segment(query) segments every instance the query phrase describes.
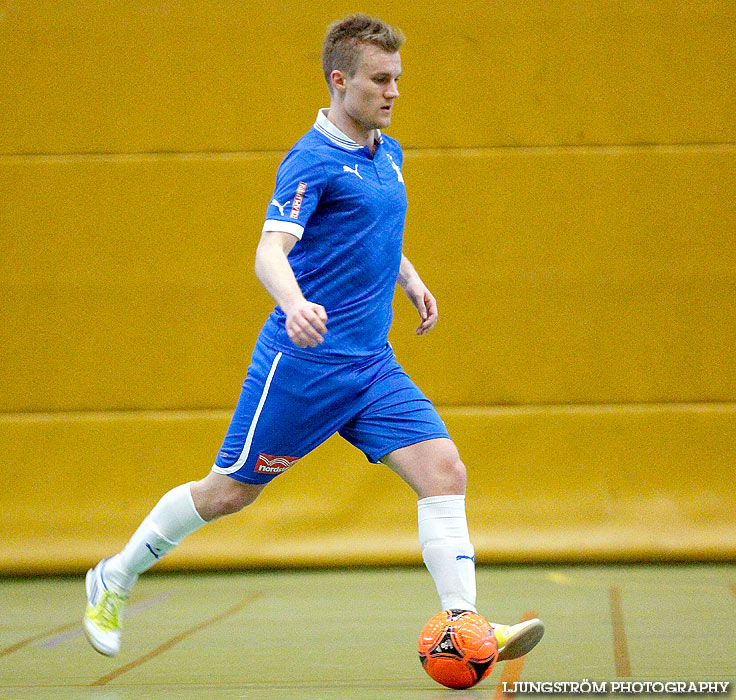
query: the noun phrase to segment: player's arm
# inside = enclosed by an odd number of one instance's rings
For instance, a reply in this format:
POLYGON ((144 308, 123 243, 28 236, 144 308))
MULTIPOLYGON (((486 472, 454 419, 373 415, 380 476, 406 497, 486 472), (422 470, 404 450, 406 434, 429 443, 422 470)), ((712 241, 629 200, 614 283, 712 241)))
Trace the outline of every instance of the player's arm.
POLYGON ((255 261, 255 272, 258 279, 286 315, 285 327, 291 341, 299 347, 315 347, 324 341, 323 335, 327 333, 326 323, 328 318, 323 306, 305 300, 288 260, 288 255, 298 239, 293 234, 275 231, 264 231, 257 247, 255 261))
POLYGON ((433 329, 439 318, 436 300, 422 281, 414 267, 405 255, 402 255, 399 273, 397 281, 417 310, 421 319, 420 324, 416 330, 417 335, 422 335, 433 329))

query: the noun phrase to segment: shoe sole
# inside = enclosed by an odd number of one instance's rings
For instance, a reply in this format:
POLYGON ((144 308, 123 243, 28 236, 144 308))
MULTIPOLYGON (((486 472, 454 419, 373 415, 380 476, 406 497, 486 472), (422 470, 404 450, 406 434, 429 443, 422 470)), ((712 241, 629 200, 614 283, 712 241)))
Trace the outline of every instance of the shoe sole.
POLYGON ((535 618, 531 620, 508 639, 505 645, 499 652, 497 661, 506 661, 518 658, 530 652, 540 642, 545 630, 544 625, 541 620, 535 618))
MULTIPOLYGON (((90 645, 95 651, 104 656, 109 657, 115 656, 118 652, 118 650, 103 646, 94 637, 88 628, 88 623, 85 615, 83 619, 83 630, 86 638, 90 645)), ((90 591, 93 584, 93 579, 95 575, 94 569, 89 569, 86 575, 85 582, 85 587, 88 605, 89 601, 90 591)))

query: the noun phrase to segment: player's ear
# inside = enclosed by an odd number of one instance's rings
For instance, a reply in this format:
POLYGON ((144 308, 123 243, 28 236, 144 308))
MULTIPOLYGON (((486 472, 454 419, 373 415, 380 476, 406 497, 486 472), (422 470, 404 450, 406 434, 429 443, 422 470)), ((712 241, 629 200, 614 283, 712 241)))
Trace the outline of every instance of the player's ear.
POLYGON ((335 69, 330 73, 330 82, 333 94, 341 94, 345 92, 347 78, 346 74, 342 71, 335 69))

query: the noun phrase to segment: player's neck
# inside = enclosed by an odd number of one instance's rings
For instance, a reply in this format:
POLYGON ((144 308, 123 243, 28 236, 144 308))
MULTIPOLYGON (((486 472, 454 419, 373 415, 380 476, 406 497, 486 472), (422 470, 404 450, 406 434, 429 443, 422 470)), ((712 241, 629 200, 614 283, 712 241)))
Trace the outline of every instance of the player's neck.
POLYGON ((331 122, 347 136, 357 143, 367 147, 374 153, 376 149, 376 129, 368 129, 357 122, 348 115, 346 111, 337 106, 332 103, 327 113, 327 118, 331 122))

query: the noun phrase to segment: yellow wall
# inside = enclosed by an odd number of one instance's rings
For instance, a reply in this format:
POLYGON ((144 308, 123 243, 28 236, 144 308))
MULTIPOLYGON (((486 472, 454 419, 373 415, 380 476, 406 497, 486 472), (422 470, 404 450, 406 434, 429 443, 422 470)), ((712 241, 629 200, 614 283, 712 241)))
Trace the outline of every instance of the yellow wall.
MULTIPOLYGON (((736 395, 734 260, 736 253, 736 148, 534 150, 410 151, 405 167, 411 201, 405 248, 439 299, 443 319, 434 333, 420 340, 412 334, 416 314, 399 292, 392 342, 401 361, 439 405, 732 401, 736 395)), ((235 400, 258 328, 272 304, 252 273, 253 252, 281 152, 217 157, 137 157, 132 160, 0 160, 2 201, 7 202, 9 223, 0 266, 4 300, 0 317, 2 411, 48 411, 225 407, 235 400)))
POLYGON ((736 96, 734 87, 736 18, 729 3, 706 0, 644 0, 633 2, 598 0, 498 0, 465 0, 462 4, 377 1, 355 3, 333 0, 312 3, 226 0, 130 1, 15 0, 4 8, 0 32, 1 153, 55 153, 238 152, 288 149, 324 102, 324 83, 319 67, 319 46, 327 23, 357 9, 375 13, 400 26, 409 39, 403 52, 403 93, 392 132, 407 148, 672 143, 734 143, 736 96))
MULTIPOLYGON (((468 517, 478 563, 553 560, 576 561, 632 559, 728 559, 736 553, 733 482, 736 447, 731 439, 736 413, 734 405, 601 406, 441 408, 450 433, 456 436, 469 471, 468 517)), ((0 471, 0 506, 9 516, 0 520, 0 570, 13 573, 77 571, 119 549, 165 489, 202 476, 202 466, 212 464, 230 417, 230 410, 211 411, 113 412, 0 417, 0 450, 13 456, 11 468, 0 471)), ((416 509, 411 490, 386 468, 368 464, 363 455, 336 436, 276 480, 257 502, 240 514, 222 519, 199 531, 158 565, 162 568, 205 567, 351 565, 421 562, 416 535, 416 509)))
MULTIPOLYGON (((272 303, 252 275, 253 253, 279 161, 326 103, 318 47, 327 22, 353 9, 374 12, 399 25, 410 39, 402 53, 404 73, 392 134, 403 143, 410 205, 405 250, 440 301, 441 323, 428 338, 414 338, 415 314, 399 293, 391 339, 401 362, 442 411, 472 471, 469 510, 481 559, 731 556, 736 552, 736 496, 719 485, 734 483, 736 276, 736 19, 725 2, 514 1, 443 4, 372 2, 363 5, 245 2, 70 2, 17 0, 0 9, 0 442, 4 459, 0 505, 9 516, 0 535, 0 568, 71 570, 120 545, 165 488, 205 474, 215 454, 246 369, 253 341, 272 303), (493 514, 500 499, 524 514, 521 526, 498 523, 493 514), (100 503, 117 502, 112 516, 100 503)), ((201 531, 168 565, 417 561, 411 493, 337 440, 275 483, 253 512, 201 531), (341 497, 314 504, 337 471, 341 497), (390 516, 373 523, 372 508, 390 516)))

